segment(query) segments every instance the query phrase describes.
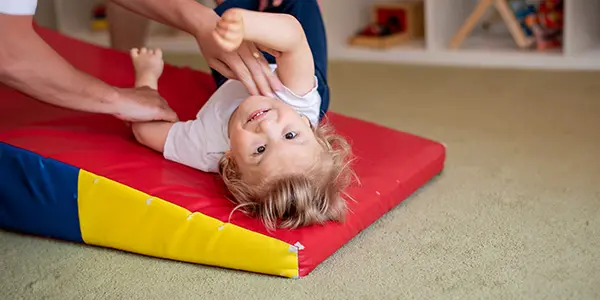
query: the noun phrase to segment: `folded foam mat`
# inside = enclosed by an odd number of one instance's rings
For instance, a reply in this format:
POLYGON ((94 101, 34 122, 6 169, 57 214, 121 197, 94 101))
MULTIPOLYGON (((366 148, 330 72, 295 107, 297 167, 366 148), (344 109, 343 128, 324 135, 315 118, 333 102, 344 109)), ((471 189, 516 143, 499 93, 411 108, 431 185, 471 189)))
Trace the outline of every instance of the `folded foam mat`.
MULTIPOLYGON (((161 155, 136 143, 129 129, 120 121, 108 116, 71 111, 44 104, 0 84, 0 226, 6 230, 105 247, 156 257, 293 278, 305 276, 347 242, 442 171, 445 158, 445 146, 431 140, 334 113, 327 114, 339 133, 349 138, 357 159, 354 168, 362 184, 351 187, 348 192, 357 201, 348 203, 351 210, 346 222, 311 226, 293 230, 267 231, 260 221, 236 212, 229 218, 234 205, 225 198, 225 188, 217 174, 205 173, 165 160, 161 155)), ((130 87, 134 80, 133 68, 128 55, 77 41, 43 28, 35 27, 39 34, 59 53, 77 68, 115 86, 130 87)), ((159 83, 159 90, 183 120, 192 118, 216 87, 207 73, 167 65, 159 83)))

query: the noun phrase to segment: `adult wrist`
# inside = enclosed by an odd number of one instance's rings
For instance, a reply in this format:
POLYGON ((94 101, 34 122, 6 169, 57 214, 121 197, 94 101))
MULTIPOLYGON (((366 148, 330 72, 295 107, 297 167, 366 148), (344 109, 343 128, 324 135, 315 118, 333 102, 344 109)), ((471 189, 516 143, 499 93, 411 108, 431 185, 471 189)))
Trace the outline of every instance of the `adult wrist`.
POLYGON ((99 113, 108 114, 113 116, 119 114, 119 108, 118 106, 121 101, 121 93, 118 87, 108 86, 108 89, 104 92, 97 98, 98 104, 97 109, 99 113))
POLYGON ((185 15, 183 19, 186 25, 186 31, 193 36, 197 38, 205 35, 210 33, 214 28, 218 19, 218 15, 211 9, 201 4, 194 1, 194 5, 190 5, 190 9, 184 10, 183 14, 185 15))

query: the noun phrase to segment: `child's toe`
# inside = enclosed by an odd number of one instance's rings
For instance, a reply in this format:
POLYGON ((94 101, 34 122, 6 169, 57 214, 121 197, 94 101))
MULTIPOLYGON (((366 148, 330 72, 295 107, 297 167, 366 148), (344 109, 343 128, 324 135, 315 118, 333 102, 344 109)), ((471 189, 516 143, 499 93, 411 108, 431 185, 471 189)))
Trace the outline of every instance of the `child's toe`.
POLYGON ((139 54, 139 49, 135 48, 132 48, 130 51, 130 55, 133 57, 137 57, 139 54))

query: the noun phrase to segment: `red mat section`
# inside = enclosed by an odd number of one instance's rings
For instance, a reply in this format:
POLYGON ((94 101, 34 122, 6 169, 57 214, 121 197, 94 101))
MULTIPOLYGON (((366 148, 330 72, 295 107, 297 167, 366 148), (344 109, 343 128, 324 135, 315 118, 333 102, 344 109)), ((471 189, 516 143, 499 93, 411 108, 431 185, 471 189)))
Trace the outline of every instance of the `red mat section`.
MULTIPOLYGON (((111 117, 71 111, 45 105, 5 86, 0 85, 0 141, 41 154, 109 178, 184 207, 191 211, 197 211, 226 222, 233 205, 224 198, 224 190, 218 175, 204 173, 166 160, 160 155, 136 143, 130 131, 119 121, 111 117)), ((271 236, 291 244, 299 242, 305 247, 299 254, 300 276, 304 276, 353 237, 442 171, 445 158, 445 149, 440 143, 366 122, 332 113, 328 116, 340 133, 348 137, 358 158, 355 168, 363 186, 351 188, 350 193, 358 202, 349 204, 352 212, 345 224, 332 223, 325 226, 308 227, 292 231, 283 230, 268 233, 258 220, 248 218, 239 213, 234 214, 231 222, 256 232, 271 236)), ((130 87, 134 79, 133 67, 127 55, 73 40, 43 28, 36 28, 47 42, 77 68, 116 86, 130 87)), ((192 119, 216 87, 208 74, 166 65, 159 85, 159 92, 166 98, 182 120, 192 119)))

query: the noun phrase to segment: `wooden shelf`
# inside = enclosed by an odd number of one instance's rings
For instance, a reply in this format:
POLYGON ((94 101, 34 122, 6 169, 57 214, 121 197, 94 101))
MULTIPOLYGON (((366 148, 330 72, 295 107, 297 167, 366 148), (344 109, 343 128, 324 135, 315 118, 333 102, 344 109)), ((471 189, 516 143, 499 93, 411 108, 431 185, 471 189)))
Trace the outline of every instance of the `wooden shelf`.
MULTIPOLYGON (((562 49, 539 52, 534 50, 519 49, 511 39, 506 30, 487 34, 480 31, 474 32, 459 49, 449 50, 448 43, 475 7, 477 0, 425 0, 425 40, 412 41, 406 44, 388 49, 372 49, 348 46, 348 39, 367 23, 371 16, 371 5, 380 0, 340 0, 321 1, 323 15, 326 25, 330 60, 350 60, 398 63, 506 68, 547 69, 588 70, 600 70, 600 0, 565 0, 565 19, 564 44, 562 49)), ((89 30, 89 13, 94 4, 103 0, 54 0, 56 16, 59 31, 83 40, 105 46, 109 45, 107 33, 94 33, 89 30)), ((161 47, 164 51, 173 52, 199 53, 197 43, 191 36, 183 35, 170 36, 152 35, 149 39, 149 47, 161 47)))

